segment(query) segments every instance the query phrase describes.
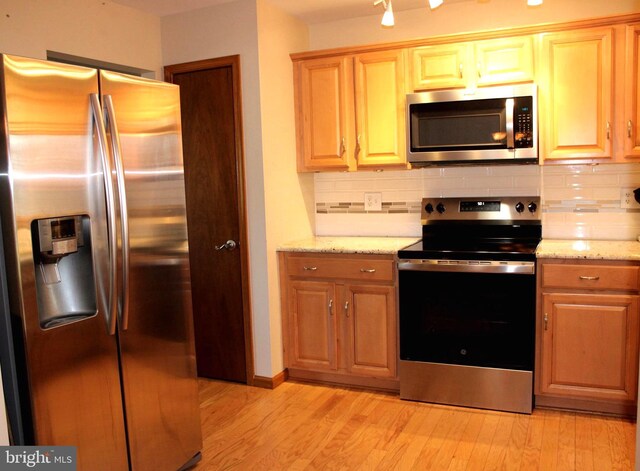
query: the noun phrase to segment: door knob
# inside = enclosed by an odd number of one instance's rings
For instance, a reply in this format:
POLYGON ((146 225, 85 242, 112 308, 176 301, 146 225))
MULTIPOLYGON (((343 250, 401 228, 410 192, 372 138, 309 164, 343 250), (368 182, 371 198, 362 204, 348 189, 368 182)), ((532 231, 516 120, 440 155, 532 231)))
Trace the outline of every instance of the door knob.
POLYGON ((228 240, 223 244, 219 246, 215 245, 217 246, 214 247, 216 251, 225 250, 233 251, 237 246, 237 243, 233 240, 228 240))

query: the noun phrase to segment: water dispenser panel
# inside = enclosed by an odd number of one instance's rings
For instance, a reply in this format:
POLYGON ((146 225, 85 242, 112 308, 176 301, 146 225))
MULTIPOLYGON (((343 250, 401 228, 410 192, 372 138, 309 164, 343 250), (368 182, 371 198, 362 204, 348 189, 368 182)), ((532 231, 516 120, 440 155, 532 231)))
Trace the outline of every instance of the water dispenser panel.
POLYGON ((38 229, 40 252, 46 255, 57 257, 76 252, 80 246, 84 245, 83 239, 82 222, 81 217, 76 216, 67 217, 38 220, 38 229))
POLYGON ((34 261, 38 314, 41 327, 45 329, 80 321, 96 315, 96 296, 93 263, 90 217, 83 215, 76 215, 34 220, 31 225, 34 254, 34 261))

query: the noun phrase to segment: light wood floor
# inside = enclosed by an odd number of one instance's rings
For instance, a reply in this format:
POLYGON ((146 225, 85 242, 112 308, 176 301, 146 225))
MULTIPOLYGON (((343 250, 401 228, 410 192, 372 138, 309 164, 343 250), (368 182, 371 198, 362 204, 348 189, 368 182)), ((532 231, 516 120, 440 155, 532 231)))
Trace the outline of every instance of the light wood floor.
POLYGON ((530 415, 524 415, 401 401, 397 395, 290 382, 286 382, 273 391, 217 381, 200 380, 200 395, 204 441, 203 458, 195 471, 236 469, 241 470, 409 470, 552 470, 601 471, 633 469, 635 441, 635 421, 584 414, 539 410, 530 415))

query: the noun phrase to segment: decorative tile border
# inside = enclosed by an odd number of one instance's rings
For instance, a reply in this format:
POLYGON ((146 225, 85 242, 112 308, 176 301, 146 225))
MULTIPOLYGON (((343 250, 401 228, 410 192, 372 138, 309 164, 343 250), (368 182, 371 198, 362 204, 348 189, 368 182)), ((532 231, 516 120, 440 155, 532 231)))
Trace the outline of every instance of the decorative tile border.
POLYGON ((328 203, 316 203, 316 214, 323 214, 355 213, 370 214, 389 214, 412 213, 420 213, 421 209, 421 202, 382 202, 382 211, 366 211, 363 202, 350 202, 328 203))

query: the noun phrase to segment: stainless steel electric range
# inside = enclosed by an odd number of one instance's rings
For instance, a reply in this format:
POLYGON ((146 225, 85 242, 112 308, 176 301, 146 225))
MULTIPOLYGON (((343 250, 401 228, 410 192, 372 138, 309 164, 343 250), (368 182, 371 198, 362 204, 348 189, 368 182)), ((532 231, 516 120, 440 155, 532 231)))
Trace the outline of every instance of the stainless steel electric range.
POLYGON ((488 197, 484 198, 428 198, 423 200, 422 213, 423 238, 420 242, 399 251, 400 397, 404 399, 527 413, 531 412, 533 404, 533 377, 536 297, 535 250, 541 238, 540 197, 488 197))

